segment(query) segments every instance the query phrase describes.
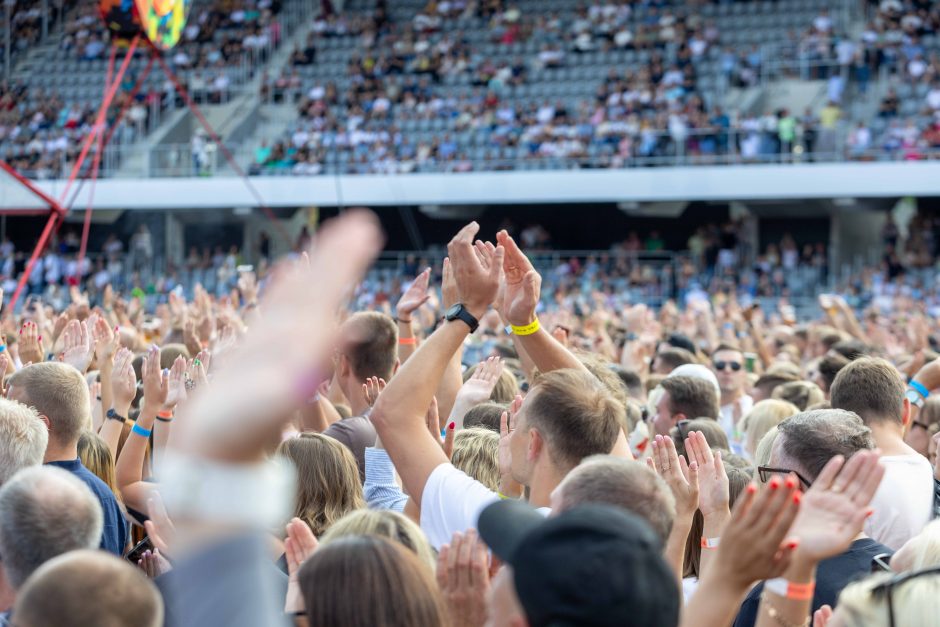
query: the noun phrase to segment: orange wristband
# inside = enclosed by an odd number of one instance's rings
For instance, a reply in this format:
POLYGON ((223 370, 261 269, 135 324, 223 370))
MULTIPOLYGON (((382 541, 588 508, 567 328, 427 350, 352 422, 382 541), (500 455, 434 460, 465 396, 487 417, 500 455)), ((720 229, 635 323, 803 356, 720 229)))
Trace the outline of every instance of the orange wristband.
POLYGON ((411 338, 399 338, 398 342, 400 346, 401 345, 416 345, 417 343, 417 338, 413 337, 409 337, 411 338))
POLYGON ((799 600, 809 600, 813 598, 815 590, 815 581, 804 583, 797 583, 791 582, 784 578, 775 578, 765 582, 764 589, 777 595, 788 599, 799 600))
POLYGON ((711 538, 707 538, 703 536, 701 539, 701 549, 717 549, 719 545, 720 539, 719 537, 711 538))

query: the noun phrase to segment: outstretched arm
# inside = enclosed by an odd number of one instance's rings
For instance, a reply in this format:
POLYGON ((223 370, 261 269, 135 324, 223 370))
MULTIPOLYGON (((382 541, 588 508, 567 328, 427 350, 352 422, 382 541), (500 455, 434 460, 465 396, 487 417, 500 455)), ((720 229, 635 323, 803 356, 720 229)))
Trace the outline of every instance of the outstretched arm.
MULTIPOLYGON (((522 347, 524 352, 541 372, 567 368, 586 370, 579 360, 566 348, 551 336, 548 330, 540 328, 537 324, 536 308, 540 297, 541 277, 510 235, 505 231, 500 231, 497 235, 498 244, 505 249, 503 268, 504 279, 503 300, 500 306, 504 317, 514 329, 514 343, 522 347)), ((478 245, 488 250, 491 246, 478 245)))
MULTIPOLYGON (((455 320, 441 325, 418 349, 388 384, 376 403, 370 417, 389 455, 395 464, 407 492, 419 504, 429 476, 438 466, 448 461, 440 445, 427 429, 426 413, 439 382, 443 371, 471 330, 463 321, 455 320)), ((499 283, 499 275, 503 260, 503 248, 499 247, 479 256, 474 250, 473 238, 480 228, 474 221, 462 229, 447 246, 460 301, 475 318, 480 319, 495 298, 499 283)))

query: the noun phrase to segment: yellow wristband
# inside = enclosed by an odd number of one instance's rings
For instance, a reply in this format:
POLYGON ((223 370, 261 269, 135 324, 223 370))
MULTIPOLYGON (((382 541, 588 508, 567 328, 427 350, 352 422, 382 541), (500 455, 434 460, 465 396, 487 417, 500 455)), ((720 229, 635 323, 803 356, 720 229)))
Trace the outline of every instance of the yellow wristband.
POLYGON ((537 317, 532 323, 523 326, 519 326, 511 325, 512 333, 518 336, 524 336, 531 335, 537 332, 540 328, 540 324, 537 317))

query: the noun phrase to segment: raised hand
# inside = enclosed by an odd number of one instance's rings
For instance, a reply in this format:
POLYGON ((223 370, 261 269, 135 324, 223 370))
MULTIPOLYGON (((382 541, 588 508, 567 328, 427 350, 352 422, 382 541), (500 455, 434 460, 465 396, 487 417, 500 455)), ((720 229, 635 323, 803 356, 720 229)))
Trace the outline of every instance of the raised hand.
POLYGON ((430 268, 427 268, 417 276, 399 300, 396 306, 396 316, 399 321, 407 323, 411 321, 413 313, 430 298, 428 293, 428 289, 430 274, 430 268))
POLYGON ((489 400, 502 372, 502 361, 499 357, 493 356, 479 363, 473 374, 461 387, 457 394, 455 405, 460 404, 467 409, 489 400))
POLYGON ((138 561, 137 565, 144 571, 148 578, 153 579, 172 570, 172 566, 168 560, 160 553, 157 548, 152 551, 146 551, 138 561))
POLYGON ((99 368, 103 367, 107 363, 111 362, 120 345, 120 337, 117 328, 112 329, 108 321, 101 317, 96 317, 93 325, 89 328, 94 344, 94 352, 99 368))
POLYGON ((833 614, 833 610, 831 606, 827 605, 822 605, 813 615, 812 627, 827 627, 833 614))
POLYGON ((42 337, 39 333, 39 329, 35 322, 25 322, 20 331, 19 349, 20 359, 24 365, 32 363, 39 363, 43 362, 45 353, 43 348, 42 337))
POLYGON ((497 241, 505 250, 503 265, 503 300, 501 313, 510 324, 518 326, 528 325, 534 321, 536 316, 536 309, 540 297, 541 277, 510 235, 504 230, 497 233, 497 241))
POLYGON ((153 345, 144 358, 142 364, 142 378, 144 389, 143 406, 155 414, 165 409, 168 393, 168 378, 160 366, 160 349, 153 345))
POLYGON ((696 460, 689 465, 684 457, 678 455, 672 438, 656 435, 651 442, 651 456, 647 458, 647 465, 663 478, 669 487, 676 501, 676 520, 691 519, 699 505, 699 469, 696 460))
POLYGON ((443 261, 442 270, 441 303, 445 311, 458 302, 459 296, 456 283, 449 257, 445 257, 443 261))
POLYGON ((879 454, 875 451, 858 451, 846 463, 842 456, 837 456, 829 461, 803 497, 802 509, 791 530, 791 534, 800 540, 800 546, 796 555, 801 559, 814 563, 841 553, 848 549, 854 539, 862 530, 865 520, 871 513, 869 505, 884 475, 884 468, 879 461, 879 454))
POLYGON ((471 529, 464 534, 455 533, 450 544, 442 546, 439 553, 436 571, 438 584, 446 603, 453 627, 482 627, 487 621, 487 598, 490 587, 490 580, 488 568, 488 552, 475 530, 471 529))
POLYGON ((704 516, 708 517, 713 514, 720 514, 728 512, 730 499, 729 481, 722 462, 720 451, 712 451, 704 436, 701 432, 691 432, 685 442, 686 450, 690 460, 697 462, 700 488, 699 495, 699 508, 704 516))
POLYGON ((791 476, 784 480, 777 477, 763 487, 758 495, 756 484, 750 484, 738 499, 730 520, 723 533, 711 570, 706 573, 727 581, 742 591, 746 590, 756 581, 778 577, 783 573, 800 543, 789 530, 800 509, 800 495, 796 478, 791 476))
POLYGON ((473 246, 473 239, 479 230, 479 225, 475 222, 471 222, 457 233, 448 245, 448 256, 456 285, 459 301, 464 304, 471 314, 479 320, 496 298, 500 283, 501 269, 504 262, 504 250, 502 246, 494 247, 490 250, 484 247, 482 252, 473 246))
POLYGON ((148 520, 143 523, 153 546, 165 557, 172 556, 171 550, 176 537, 176 528, 168 515, 163 501, 158 492, 153 491, 147 501, 148 520))
POLYGON ((191 379, 187 379, 187 360, 182 356, 178 356, 174 362, 167 377, 167 392, 164 406, 166 410, 171 410, 186 400, 187 396, 186 382, 191 379))
POLYGON ((284 544, 289 577, 289 581, 285 604, 285 613, 295 613, 304 611, 303 597, 299 585, 298 575, 301 565, 319 548, 317 539, 307 524, 300 519, 295 517, 286 526, 287 537, 284 544))
POLYGON ((126 417, 137 391, 137 381, 135 372, 132 364, 134 355, 127 348, 121 348, 115 356, 111 381, 112 401, 113 409, 121 416, 126 417))
POLYGON ((386 386, 387 384, 384 379, 377 377, 369 377, 362 386, 362 390, 369 407, 373 407, 379 396, 386 386))
POLYGON ((53 327, 52 338, 52 345, 55 347, 70 321, 71 317, 69 311, 66 311, 61 313, 57 316, 53 327))
POLYGON ((510 405, 509 410, 502 413, 500 421, 500 436, 498 446, 498 464, 501 476, 510 476, 512 471, 511 464, 512 458, 510 448, 510 438, 515 425, 515 416, 521 408, 523 400, 522 395, 517 395, 510 405))
POLYGON ((90 365, 94 355, 94 342, 85 321, 72 320, 68 324, 63 334, 63 346, 62 361, 71 365, 84 374, 90 365))
POLYGON ((254 272, 242 272, 239 276, 237 284, 243 300, 247 304, 253 304, 257 302, 258 288, 257 279, 254 272))

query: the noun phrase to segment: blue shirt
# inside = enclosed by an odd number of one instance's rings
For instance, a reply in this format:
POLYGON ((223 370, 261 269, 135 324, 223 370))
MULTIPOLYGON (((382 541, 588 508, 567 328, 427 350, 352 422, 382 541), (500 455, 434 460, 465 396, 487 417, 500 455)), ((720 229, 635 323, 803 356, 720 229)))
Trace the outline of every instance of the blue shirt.
POLYGON ((79 459, 68 461, 57 461, 49 462, 45 465, 58 467, 68 471, 84 482, 91 490, 101 504, 104 522, 100 548, 121 557, 127 544, 129 526, 114 494, 103 481, 82 465, 79 459))

